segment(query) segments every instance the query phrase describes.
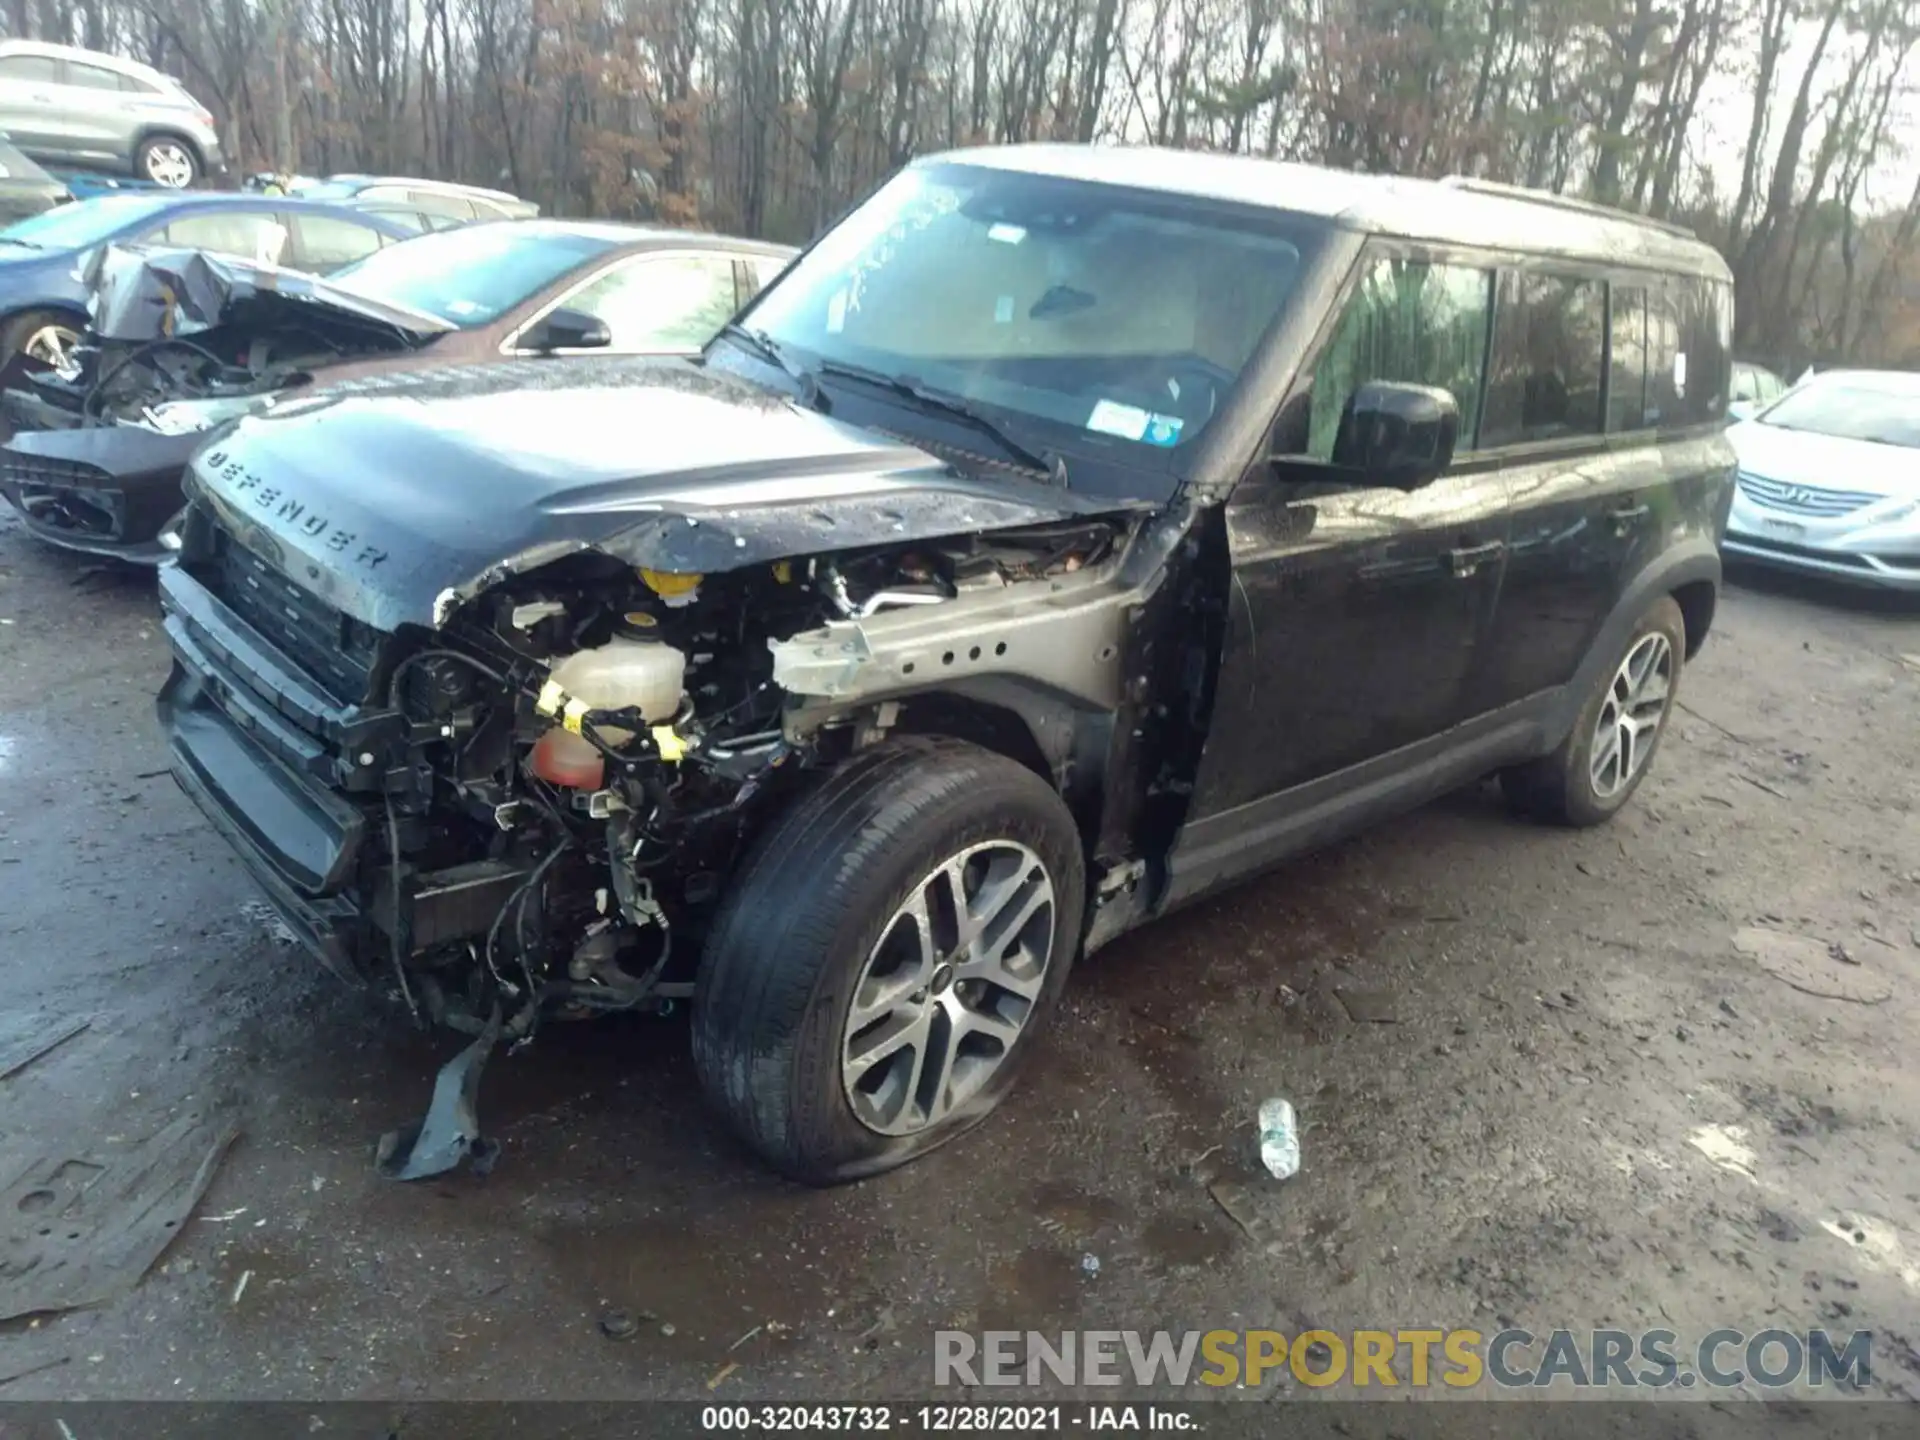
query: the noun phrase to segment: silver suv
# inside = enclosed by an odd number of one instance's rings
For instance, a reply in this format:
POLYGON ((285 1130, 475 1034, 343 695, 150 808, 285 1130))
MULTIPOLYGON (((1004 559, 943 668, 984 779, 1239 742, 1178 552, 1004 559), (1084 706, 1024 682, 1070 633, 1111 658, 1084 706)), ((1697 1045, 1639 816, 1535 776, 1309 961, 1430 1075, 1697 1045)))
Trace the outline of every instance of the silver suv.
POLYGON ((186 188, 199 177, 226 169, 212 115, 173 78, 139 62, 77 48, 19 40, 0 41, 0 128, 19 150, 44 163, 111 166, 170 188, 186 188))

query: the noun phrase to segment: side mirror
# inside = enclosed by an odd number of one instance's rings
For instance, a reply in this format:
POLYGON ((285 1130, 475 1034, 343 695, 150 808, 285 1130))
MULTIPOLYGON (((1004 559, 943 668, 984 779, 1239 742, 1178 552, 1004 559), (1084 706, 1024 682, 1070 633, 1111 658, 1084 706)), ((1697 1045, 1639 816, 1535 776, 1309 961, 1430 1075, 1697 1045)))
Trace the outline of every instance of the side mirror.
POLYGON ((604 348, 612 343, 611 331, 604 321, 580 311, 560 306, 522 335, 521 348, 539 351, 604 348))
POLYGON ((1452 463, 1459 427, 1458 403, 1450 392, 1442 388, 1397 382, 1373 381, 1358 386, 1342 412, 1331 459, 1336 466, 1362 473, 1370 483, 1406 490, 1418 489, 1444 473, 1452 463))
POLYGON ((1730 402, 1727 408, 1727 415, 1730 422, 1738 422, 1750 419, 1758 412, 1759 406, 1757 402, 1743 400, 1730 402))

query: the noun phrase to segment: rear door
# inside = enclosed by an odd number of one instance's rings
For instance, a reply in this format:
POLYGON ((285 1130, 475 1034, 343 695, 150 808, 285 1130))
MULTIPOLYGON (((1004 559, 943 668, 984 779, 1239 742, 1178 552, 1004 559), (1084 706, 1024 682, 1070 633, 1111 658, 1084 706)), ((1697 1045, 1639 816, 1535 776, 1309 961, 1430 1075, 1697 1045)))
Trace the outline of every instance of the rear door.
POLYGON ((1586 274, 1546 267, 1503 274, 1496 311, 1494 357, 1482 440, 1508 467, 1514 507, 1507 575, 1480 685, 1490 704, 1507 704, 1571 681, 1630 581, 1660 548, 1662 531, 1693 502, 1690 489, 1711 478, 1712 456, 1694 435, 1724 411, 1732 371, 1695 300, 1702 283, 1679 278, 1586 274))
POLYGON ((1226 514, 1235 591, 1213 722, 1192 815, 1200 821, 1321 780, 1344 786, 1337 776, 1431 739, 1467 718, 1477 702, 1469 686, 1498 598, 1508 520, 1503 476, 1472 454, 1490 318, 1491 268, 1412 250, 1375 248, 1363 258, 1351 295, 1302 384, 1280 409, 1269 454, 1327 461, 1345 404, 1365 380, 1393 380, 1440 386, 1454 394, 1463 422, 1454 469, 1413 491, 1352 482, 1330 468, 1324 484, 1301 480, 1299 465, 1261 463, 1233 493, 1226 514))
POLYGON ((136 123, 134 95, 128 91, 118 71, 69 59, 64 64, 56 105, 67 115, 66 128, 75 152, 106 157, 131 156, 136 123))

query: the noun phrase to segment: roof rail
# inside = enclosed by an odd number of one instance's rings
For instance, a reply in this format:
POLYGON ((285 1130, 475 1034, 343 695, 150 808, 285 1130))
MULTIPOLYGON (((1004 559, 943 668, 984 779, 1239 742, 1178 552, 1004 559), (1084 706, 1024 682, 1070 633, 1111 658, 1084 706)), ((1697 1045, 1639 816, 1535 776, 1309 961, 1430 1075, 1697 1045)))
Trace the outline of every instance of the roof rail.
POLYGON ((1449 175, 1438 182, 1443 186, 1468 192, 1518 200, 1597 217, 1636 223, 1682 238, 1697 240, 1697 235, 1688 227, 1635 212, 1583 199, 1521 186, 1460 175, 1449 175))

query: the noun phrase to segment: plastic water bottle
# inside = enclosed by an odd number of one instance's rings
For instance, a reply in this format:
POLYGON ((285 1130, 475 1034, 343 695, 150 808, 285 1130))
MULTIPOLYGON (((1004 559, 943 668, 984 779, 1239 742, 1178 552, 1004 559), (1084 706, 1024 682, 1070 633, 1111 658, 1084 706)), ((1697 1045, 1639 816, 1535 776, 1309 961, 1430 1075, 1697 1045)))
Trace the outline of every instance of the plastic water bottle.
POLYGON ((1287 1099, 1275 1097, 1262 1102, 1258 1111, 1258 1122, 1260 1133, 1260 1157, 1266 1169, 1277 1179, 1288 1179, 1299 1171, 1301 1159, 1294 1109, 1287 1099))

